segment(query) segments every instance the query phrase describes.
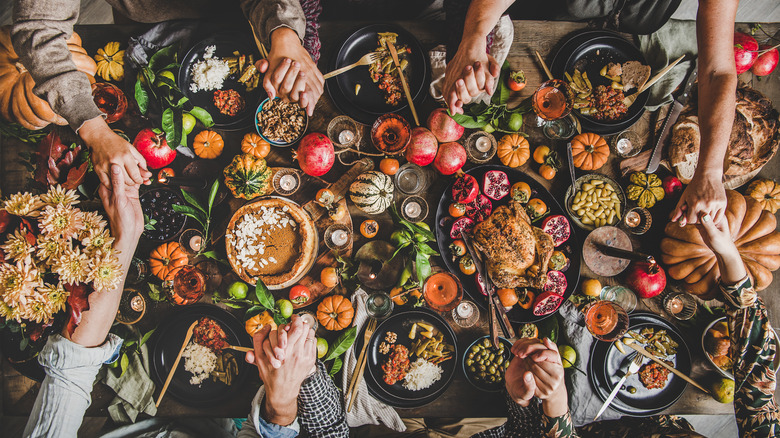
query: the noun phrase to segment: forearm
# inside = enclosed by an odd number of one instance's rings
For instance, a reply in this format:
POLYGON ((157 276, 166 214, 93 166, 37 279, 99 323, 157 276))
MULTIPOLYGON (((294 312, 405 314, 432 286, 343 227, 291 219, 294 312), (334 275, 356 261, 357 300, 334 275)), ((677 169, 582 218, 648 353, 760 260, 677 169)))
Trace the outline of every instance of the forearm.
POLYGON ((481 47, 483 51, 486 44, 485 39, 494 27, 508 7, 515 1, 513 0, 473 0, 470 5, 465 20, 461 44, 468 47, 473 46, 477 46, 481 47))
POLYGON ((723 254, 716 254, 716 256, 721 276, 721 282, 727 285, 732 285, 747 277, 747 272, 745 266, 737 249, 735 246, 733 250, 723 254))
POLYGON ((11 36, 14 50, 19 56, 21 62, 29 72, 36 84, 34 90, 35 94, 48 102, 54 112, 64 117, 74 130, 78 130, 85 121, 103 115, 92 100, 91 86, 86 75, 77 69, 66 42, 73 32, 73 27, 78 17, 80 2, 75 0, 16 0, 14 7, 14 23, 11 29, 11 36))
POLYGON ((300 41, 304 38, 306 27, 306 20, 304 12, 298 0, 241 0, 241 7, 245 16, 253 25, 257 38, 261 41, 266 44, 268 49, 270 49, 272 33, 276 30, 282 28, 288 28, 295 31, 300 41))

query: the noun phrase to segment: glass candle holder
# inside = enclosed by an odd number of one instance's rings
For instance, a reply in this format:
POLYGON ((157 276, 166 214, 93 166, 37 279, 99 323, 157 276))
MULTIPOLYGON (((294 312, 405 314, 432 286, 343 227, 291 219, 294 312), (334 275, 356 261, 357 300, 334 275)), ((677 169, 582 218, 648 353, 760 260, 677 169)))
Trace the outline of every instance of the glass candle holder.
POLYGON ((675 318, 679 320, 687 320, 691 318, 695 315, 697 307, 697 301, 689 294, 681 292, 673 292, 666 295, 663 301, 664 309, 675 318))
POLYGON ((461 301, 463 296, 463 288, 458 278, 448 272, 439 272, 432 275, 425 280, 423 291, 423 296, 426 303, 432 309, 442 312, 449 312, 455 308, 461 301))
POLYGON ((452 311, 452 316, 454 321, 459 327, 466 328, 474 326, 479 319, 480 314, 479 309, 474 302, 467 300, 462 300, 452 311))
POLYGON ((366 303, 366 309, 368 314, 375 319, 383 319, 387 317, 392 313, 394 306, 393 302, 389 295, 383 292, 375 292, 368 296, 366 303))
POLYGON ((129 325, 134 324, 141 320, 145 314, 146 308, 146 300, 140 292, 135 289, 129 288, 124 290, 122 295, 117 313, 116 320, 121 323, 129 325))
POLYGON ((92 91, 93 99, 96 105, 102 112, 106 114, 106 123, 113 123, 121 119, 125 114, 128 104, 126 96, 119 88, 112 84, 104 82, 95 82, 92 86, 92 91))
POLYGON ((412 163, 406 163, 400 167, 395 176, 394 182, 396 187, 403 193, 407 195, 413 195, 418 193, 425 189, 428 185, 428 172, 424 168, 412 163))
POLYGON ((202 231, 190 228, 183 231, 179 238, 179 246, 189 255, 194 255, 201 251, 206 243, 202 231))
POLYGON ((371 137, 373 145, 379 150, 388 155, 398 155, 404 152, 411 139, 411 127, 408 121, 393 112, 380 116, 374 123, 371 130, 371 137))
POLYGON ((425 199, 419 196, 410 196, 403 201, 401 205, 401 214, 404 219, 410 222, 416 223, 424 220, 427 216, 429 208, 425 199))
POLYGON ((565 140, 574 136, 577 132, 577 120, 573 114, 568 114, 568 115, 559 119, 543 121, 542 128, 544 135, 548 138, 554 140, 565 140))
POLYGON ((352 241, 352 230, 344 224, 334 224, 325 229, 324 237, 326 245, 329 249, 338 251, 346 249, 352 241))
POLYGON ((634 207, 626 212, 622 220, 622 225, 626 230, 635 235, 641 235, 647 232, 650 228, 652 224, 652 216, 649 210, 641 207, 634 207))
POLYGON ((623 286, 606 286, 602 288, 600 295, 600 299, 615 302, 623 308, 629 313, 634 311, 638 303, 635 293, 630 289, 623 286))
POLYGON ((127 275, 126 279, 126 283, 133 285, 139 284, 145 280, 149 274, 150 269, 146 261, 137 257, 133 257, 129 266, 127 275))
POLYGON ((301 184, 300 176, 297 171, 290 169, 279 169, 274 175, 272 182, 274 190, 279 194, 283 196, 287 196, 291 195, 297 191, 301 184))
POLYGON ((628 129, 626 131, 621 132, 613 137, 610 142, 614 153, 622 158, 637 156, 642 149, 638 135, 628 129))
POLYGON ((316 332, 318 326, 318 322, 316 317, 314 313, 309 311, 300 311, 295 313, 305 322, 316 332))
POLYGON ((484 164, 493 158, 497 150, 497 141, 493 135, 484 131, 478 131, 471 134, 467 139, 465 143, 465 147, 467 154, 468 160, 477 164, 484 164))
POLYGON ((334 144, 335 148, 349 148, 359 144, 362 137, 362 128, 356 121, 349 117, 344 115, 336 117, 329 122, 327 129, 327 135, 334 144))

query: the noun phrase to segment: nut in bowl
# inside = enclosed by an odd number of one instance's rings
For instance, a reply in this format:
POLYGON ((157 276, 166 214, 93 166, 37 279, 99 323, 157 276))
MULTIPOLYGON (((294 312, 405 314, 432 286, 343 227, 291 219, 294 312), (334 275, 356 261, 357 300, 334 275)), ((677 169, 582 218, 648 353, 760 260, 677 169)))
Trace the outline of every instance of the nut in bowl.
POLYGON ((565 206, 569 216, 577 226, 586 230, 592 230, 601 226, 618 224, 623 216, 626 203, 625 195, 620 185, 609 177, 599 174, 586 174, 576 180, 574 185, 567 188, 565 206))
POLYGON ((272 99, 267 98, 259 104, 255 117, 255 123, 256 129, 259 135, 273 146, 286 147, 290 146, 298 142, 306 131, 308 124, 308 117, 305 112, 297 103, 291 102, 285 102, 278 98, 272 99))

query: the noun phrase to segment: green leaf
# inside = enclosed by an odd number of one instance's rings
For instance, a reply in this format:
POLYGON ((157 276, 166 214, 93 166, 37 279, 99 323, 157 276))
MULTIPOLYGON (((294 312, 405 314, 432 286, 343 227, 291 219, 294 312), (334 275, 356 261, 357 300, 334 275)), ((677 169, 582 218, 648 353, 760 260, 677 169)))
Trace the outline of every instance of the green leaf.
POLYGON ((164 69, 177 62, 177 56, 178 44, 172 44, 157 51, 151 58, 147 67, 152 71, 156 73, 164 69))
POLYGON ((188 203, 199 210, 205 215, 208 214, 206 210, 196 198, 184 190, 182 189, 181 191, 184 198, 187 202, 188 203))
POLYGON ((340 371, 343 365, 343 361, 341 357, 336 357, 333 362, 329 371, 329 376, 333 376, 340 371))
POLYGON ((470 129, 479 129, 486 125, 472 116, 470 116, 463 114, 453 114, 448 111, 448 113, 457 123, 465 128, 470 129))
POLYGON ((193 216, 197 216, 200 220, 205 218, 205 213, 198 209, 189 206, 183 205, 174 204, 173 207, 174 211, 184 214, 188 214, 193 216))
POLYGON ((393 254, 391 258, 391 260, 395 258, 402 250, 410 245, 411 245, 411 240, 400 245, 393 254))
POLYGON ((20 350, 24 350, 28 347, 29 343, 29 342, 28 338, 24 337, 22 337, 19 347, 20 350))
POLYGON ((416 246, 418 252, 429 256, 437 256, 440 255, 427 244, 423 243, 421 243, 416 246))
POLYGON ((135 340, 127 340, 123 342, 123 347, 126 348, 133 347, 131 346, 135 345, 137 341, 135 340))
MULTIPOLYGON (((172 140, 168 140, 169 147, 174 149, 180 145, 187 146, 186 139, 182 143, 183 137, 184 139, 182 117, 183 113, 180 108, 174 108, 173 111, 174 114, 173 119, 173 123, 174 131, 172 140)), ((166 131, 166 140, 169 134, 166 131)))
POLYGON ((123 353, 122 355, 120 364, 121 370, 120 376, 124 374, 127 369, 129 365, 129 358, 126 353, 123 353))
POLYGON ((212 208, 216 198, 219 188, 219 179, 215 179, 214 183, 213 183, 209 194, 208 201, 208 213, 209 217, 211 216, 212 208))
POLYGON ((205 229, 205 223, 201 221, 200 217, 192 214, 190 213, 184 213, 182 212, 183 215, 190 217, 197 221, 201 226, 201 227, 205 229))
POLYGON ((153 300, 159 302, 164 301, 166 298, 161 289, 158 285, 152 283, 148 283, 149 291, 148 296, 153 300))
POLYGON ((235 309, 239 309, 244 308, 240 305, 239 305, 226 301, 225 301, 222 303, 228 307, 235 309))
POLYGON ((163 76, 158 76, 156 79, 155 84, 155 88, 156 86, 159 90, 162 86, 168 86, 166 87, 172 88, 177 87, 175 80, 173 80, 167 77, 163 76))
POLYGON ((482 102, 480 102, 469 106, 469 113, 474 116, 479 116, 489 112, 491 110, 491 106, 482 102))
POLYGON ((172 108, 166 108, 163 112, 161 118, 161 126, 162 130, 166 133, 166 139, 170 147, 176 148, 174 144, 173 146, 169 137, 174 130, 173 120, 174 114, 172 108))
POLYGON ((264 308, 268 310, 273 311, 275 306, 275 302, 273 297, 270 293, 266 286, 259 277, 256 284, 256 291, 255 291, 258 301, 264 308))
POLYGON ((505 60, 501 70, 498 86, 490 102, 496 105, 504 105, 508 102, 511 92, 507 84, 508 77, 511 72, 508 61, 505 60))
POLYGON ((194 106, 189 112, 191 114, 207 128, 209 128, 214 125, 213 119, 209 112, 202 108, 198 106, 194 106))
POLYGON ((351 347, 355 340, 357 332, 357 328, 353 326, 344 331, 331 345, 323 361, 328 361, 339 357, 351 347))
POLYGON ((144 88, 140 80, 136 80, 134 91, 134 96, 139 109, 142 115, 146 115, 148 108, 149 96, 147 92, 144 88))
POLYGON ((282 317, 280 313, 274 311, 273 315, 273 319, 277 326, 280 326, 289 322, 286 318, 282 317))
POLYGON ((429 277, 431 273, 431 267, 430 262, 426 255, 416 251, 415 256, 415 264, 418 283, 422 285, 425 279, 429 277))
POLYGON ((155 332, 156 328, 151 330, 150 331, 143 335, 139 342, 139 347, 144 345, 154 332, 155 332))
MULTIPOLYGON (((261 306, 251 306, 245 313, 245 320, 247 320, 258 314, 262 313, 265 309, 261 306)), ((226 301, 225 304, 229 304, 226 301)))

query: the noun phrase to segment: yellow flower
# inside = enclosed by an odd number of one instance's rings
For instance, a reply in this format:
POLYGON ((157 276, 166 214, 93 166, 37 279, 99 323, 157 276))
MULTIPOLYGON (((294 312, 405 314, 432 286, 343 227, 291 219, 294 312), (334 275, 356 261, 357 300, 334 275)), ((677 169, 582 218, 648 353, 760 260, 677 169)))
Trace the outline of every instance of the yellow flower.
POLYGON ((18 229, 13 233, 9 235, 5 244, 0 247, 3 251, 7 259, 9 258, 16 261, 24 258, 33 254, 35 249, 28 241, 27 238, 26 233, 18 229))
POLYGON ((84 231, 83 233, 85 236, 87 232, 94 230, 102 230, 106 228, 107 224, 101 215, 96 212, 83 212, 82 218, 84 226, 84 231))
POLYGON ((34 293, 34 289, 42 285, 42 281, 39 273, 29 258, 23 261, 18 261, 15 265, 8 263, 3 263, 0 267, 0 298, 8 305, 14 307, 25 304, 34 293))
POLYGON ((22 306, 22 318, 39 323, 48 322, 52 317, 52 312, 51 312, 47 301, 40 299, 35 299, 30 301, 26 306, 22 306))
POLYGON ((60 258, 52 261, 52 271, 60 276, 60 280, 64 283, 75 284, 84 282, 87 278, 89 263, 88 257, 77 248, 66 248, 60 258))
POLYGON ((38 196, 35 196, 27 192, 12 195, 4 202, 4 207, 11 215, 37 217, 40 213, 40 208, 44 205, 38 196))
POLYGON ((43 261, 49 263, 58 258, 64 251, 70 247, 66 241, 44 234, 40 234, 37 239, 37 247, 36 256, 43 261))
POLYGON ((42 213, 39 226, 46 233, 57 236, 61 236, 66 239, 73 237, 84 228, 83 219, 83 213, 79 210, 59 204, 55 207, 51 206, 46 206, 42 213))
POLYGON ((91 229, 89 232, 81 241, 85 248, 84 252, 90 253, 97 251, 107 251, 111 249, 111 246, 114 240, 110 235, 110 234, 107 230, 91 229))
POLYGON ((17 322, 21 322, 21 316, 19 311, 15 308, 8 305, 2 301, 0 301, 0 317, 1 317, 7 320, 15 319, 17 322))
POLYGON ((114 289, 119 287, 123 274, 122 267, 117 258, 110 253, 105 253, 97 252, 90 263, 90 271, 87 279, 92 282, 93 288, 97 291, 104 291, 114 289))
POLYGON ((55 206, 59 204, 66 206, 73 206, 79 202, 77 193, 73 190, 67 190, 58 185, 56 186, 50 186, 49 191, 46 193, 41 195, 40 198, 44 203, 51 206, 55 206))

